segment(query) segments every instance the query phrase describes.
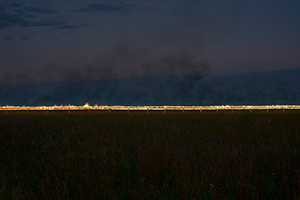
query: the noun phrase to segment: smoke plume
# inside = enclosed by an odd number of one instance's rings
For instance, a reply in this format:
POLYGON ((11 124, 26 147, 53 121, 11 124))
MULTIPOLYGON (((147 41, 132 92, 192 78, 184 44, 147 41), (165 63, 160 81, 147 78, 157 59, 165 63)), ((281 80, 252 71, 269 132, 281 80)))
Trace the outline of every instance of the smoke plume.
POLYGON ((201 57, 199 52, 187 49, 164 51, 166 52, 156 52, 152 50, 131 45, 117 45, 109 51, 102 54, 98 55, 91 59, 83 60, 79 63, 70 63, 50 62, 40 65, 35 64, 24 67, 7 70, 5 70, 0 78, 0 84, 5 85, 31 83, 70 81, 81 81, 96 80, 112 78, 124 78, 154 76, 189 76, 195 79, 199 79, 205 73, 209 72, 209 64, 201 57))

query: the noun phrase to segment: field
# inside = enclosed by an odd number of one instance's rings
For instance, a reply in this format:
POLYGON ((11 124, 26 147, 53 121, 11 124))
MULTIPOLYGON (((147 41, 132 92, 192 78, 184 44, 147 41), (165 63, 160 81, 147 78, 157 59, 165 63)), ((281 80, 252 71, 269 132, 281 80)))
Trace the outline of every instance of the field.
POLYGON ((47 115, 33 112, 29 114, 16 113, 10 114, 0 113, 0 199, 300 199, 300 111, 280 112, 269 112, 257 111, 234 113, 220 112, 152 114, 138 113, 85 114, 79 113, 75 114, 55 113, 47 115))

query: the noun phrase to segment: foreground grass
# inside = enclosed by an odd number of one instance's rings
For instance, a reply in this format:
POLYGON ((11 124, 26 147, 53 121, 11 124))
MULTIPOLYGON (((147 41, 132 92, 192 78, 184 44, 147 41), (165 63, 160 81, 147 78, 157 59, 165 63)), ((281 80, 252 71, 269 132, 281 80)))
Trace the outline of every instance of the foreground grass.
POLYGON ((154 199, 300 199, 300 137, 300 114, 277 113, 227 114, 204 114, 152 115, 119 115, 115 114, 105 115, 0 115, 0 199, 154 199))

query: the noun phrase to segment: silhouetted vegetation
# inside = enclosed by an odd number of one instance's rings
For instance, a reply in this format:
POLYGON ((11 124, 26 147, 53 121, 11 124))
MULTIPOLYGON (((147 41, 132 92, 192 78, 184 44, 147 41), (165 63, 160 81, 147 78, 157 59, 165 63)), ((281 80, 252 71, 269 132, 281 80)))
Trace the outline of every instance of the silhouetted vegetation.
POLYGON ((58 115, 41 115, 37 114, 23 115, 0 115, 0 199, 160 199, 300 199, 300 114, 296 112, 292 113, 268 113, 264 112, 242 113, 204 113, 166 114, 132 114, 74 115, 70 114, 58 115))

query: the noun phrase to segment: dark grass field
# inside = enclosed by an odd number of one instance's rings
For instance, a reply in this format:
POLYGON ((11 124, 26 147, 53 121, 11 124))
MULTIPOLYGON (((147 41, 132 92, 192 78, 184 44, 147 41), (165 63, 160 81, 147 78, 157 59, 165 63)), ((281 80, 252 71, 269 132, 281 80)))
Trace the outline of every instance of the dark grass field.
POLYGON ((197 113, 186 113, 152 114, 138 113, 86 114, 82 113, 72 114, 60 113, 42 114, 38 113, 23 114, 18 113, 0 114, 0 199, 300 199, 300 112, 274 112, 258 112, 222 113, 209 112, 197 113))

